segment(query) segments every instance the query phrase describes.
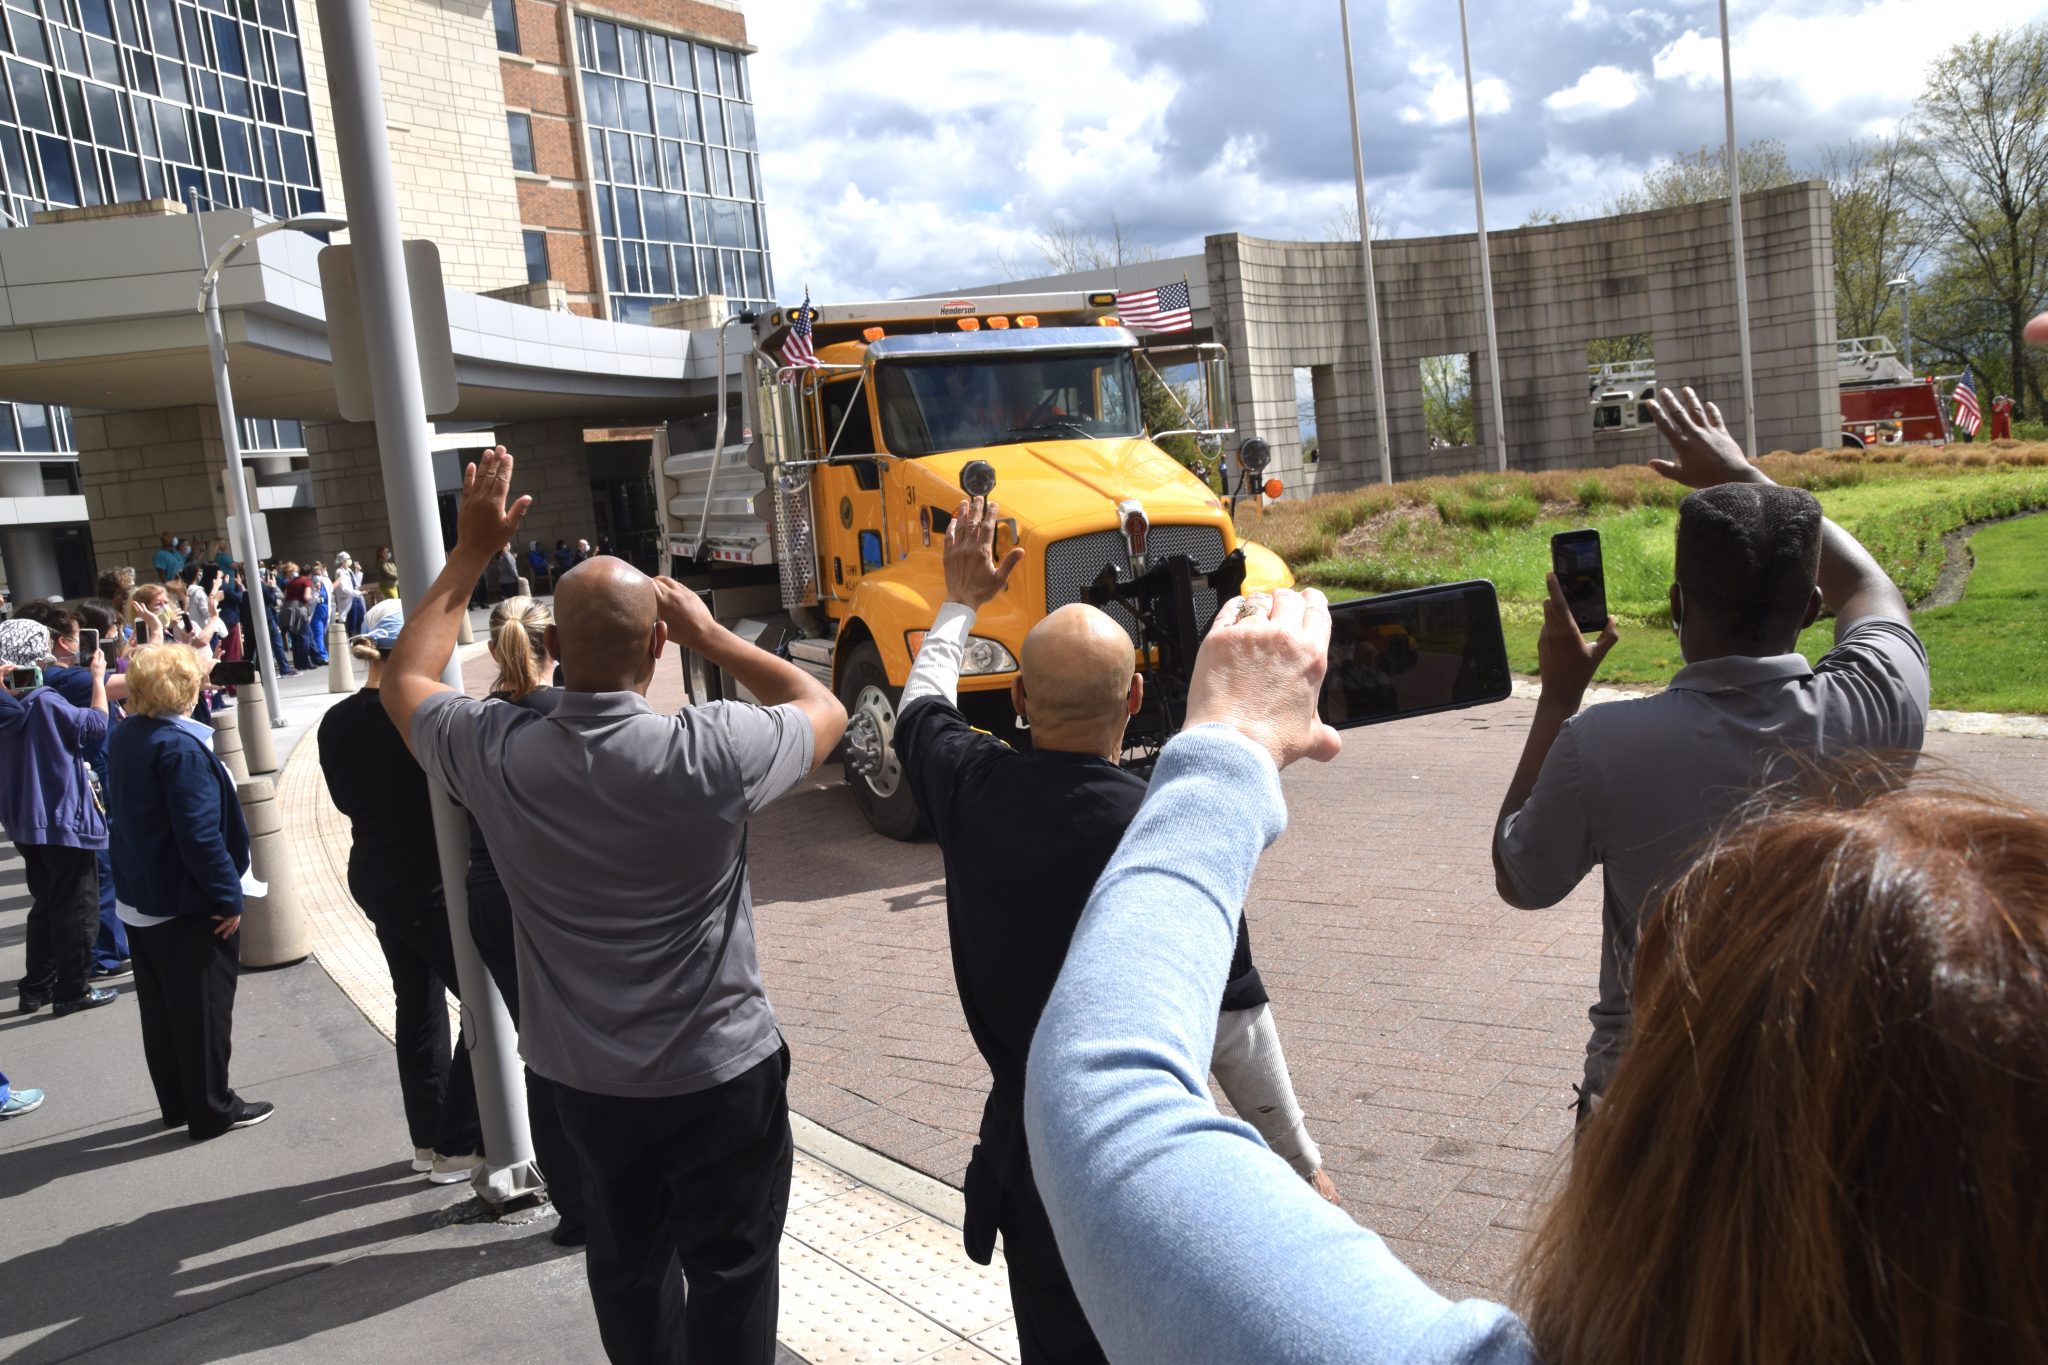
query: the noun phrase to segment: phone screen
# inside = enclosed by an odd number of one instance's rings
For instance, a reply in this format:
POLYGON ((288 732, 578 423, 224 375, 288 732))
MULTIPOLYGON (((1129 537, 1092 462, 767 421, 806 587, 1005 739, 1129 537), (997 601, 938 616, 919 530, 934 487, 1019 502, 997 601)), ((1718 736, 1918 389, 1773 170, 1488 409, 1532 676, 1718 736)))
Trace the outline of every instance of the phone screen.
POLYGON ((247 686, 256 682, 256 665, 253 660, 216 662, 211 669, 210 680, 216 686, 247 686))
POLYGON ((1504 700, 1510 695, 1511 677, 1495 591, 1490 581, 1476 580, 1333 604, 1329 665, 1317 707, 1324 722, 1341 729, 1504 700))
POLYGON ((99 632, 90 628, 79 628, 78 633, 78 642, 76 650, 76 657, 80 668, 89 666, 90 655, 98 649, 100 644, 99 632))
POLYGON ((1588 529, 1555 534, 1551 541, 1553 567, 1575 622, 1584 634, 1597 635, 1603 631, 1609 614, 1605 594, 1603 561, 1598 531, 1588 529))

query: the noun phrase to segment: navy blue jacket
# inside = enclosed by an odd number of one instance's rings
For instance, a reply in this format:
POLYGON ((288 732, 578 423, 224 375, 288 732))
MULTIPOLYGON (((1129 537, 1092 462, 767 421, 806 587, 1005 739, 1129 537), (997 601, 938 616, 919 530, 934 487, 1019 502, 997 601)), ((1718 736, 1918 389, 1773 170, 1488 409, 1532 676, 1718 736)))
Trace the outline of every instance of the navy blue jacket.
POLYGON ((122 901, 148 916, 239 915, 242 909, 241 873, 249 866, 249 837, 232 779, 204 741, 170 720, 132 715, 115 728, 108 745, 112 811, 110 848, 117 893, 122 901))

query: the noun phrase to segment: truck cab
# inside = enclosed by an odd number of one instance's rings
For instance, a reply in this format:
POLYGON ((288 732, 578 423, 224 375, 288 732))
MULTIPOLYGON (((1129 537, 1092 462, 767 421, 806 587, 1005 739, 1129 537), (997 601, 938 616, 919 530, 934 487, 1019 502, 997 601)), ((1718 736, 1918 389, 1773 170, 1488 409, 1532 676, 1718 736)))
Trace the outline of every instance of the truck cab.
MULTIPOLYGON (((774 611, 764 598, 769 575, 735 573, 702 509, 718 503, 718 490, 691 477, 704 455, 670 456, 671 549, 693 585, 709 591, 714 612, 829 681, 849 709, 846 775, 867 818, 882 833, 907 839, 920 827, 892 747, 896 699, 945 593, 942 558, 946 528, 969 490, 990 486, 1003 518, 1002 546, 1021 544, 1027 554, 1003 595, 980 611, 967 652, 959 702, 972 722, 1016 744, 1029 743, 1009 699, 1026 633, 1053 609, 1094 600, 1130 631, 1138 667, 1184 674, 1225 590, 1278 588, 1293 581, 1277 556, 1236 536, 1229 499, 1155 444, 1145 425, 1140 383, 1143 346, 1103 305, 1062 298, 1030 311, 999 299, 818 309, 810 323, 811 361, 791 360, 789 313, 758 320, 748 360, 746 466, 754 513, 749 568, 773 568, 774 611)), ((1174 677, 1158 679, 1159 712, 1133 722, 1133 747, 1155 747, 1179 725, 1174 677)), ((1212 401, 1184 427, 1216 446, 1227 432, 1212 401)), ((1207 393, 1227 392, 1219 347, 1195 358, 1207 393)), ((692 699, 722 695, 730 680, 711 678, 691 668, 692 699)))

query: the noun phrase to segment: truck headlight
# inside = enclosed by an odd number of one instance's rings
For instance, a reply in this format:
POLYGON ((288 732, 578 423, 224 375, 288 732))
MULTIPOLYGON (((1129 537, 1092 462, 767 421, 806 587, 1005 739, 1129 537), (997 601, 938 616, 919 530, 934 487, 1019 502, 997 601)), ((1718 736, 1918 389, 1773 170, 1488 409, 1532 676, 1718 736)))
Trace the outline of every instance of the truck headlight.
MULTIPOLYGON (((969 636, 965 644, 961 676, 982 676, 1017 671, 1020 666, 1010 651, 999 641, 985 637, 969 636)), ((921 648, 927 632, 919 630, 906 632, 906 643, 914 660, 921 648)))
POLYGON ((1008 649, 998 641, 984 637, 970 636, 966 643, 963 665, 963 676, 988 675, 1016 671, 1019 665, 1008 649))

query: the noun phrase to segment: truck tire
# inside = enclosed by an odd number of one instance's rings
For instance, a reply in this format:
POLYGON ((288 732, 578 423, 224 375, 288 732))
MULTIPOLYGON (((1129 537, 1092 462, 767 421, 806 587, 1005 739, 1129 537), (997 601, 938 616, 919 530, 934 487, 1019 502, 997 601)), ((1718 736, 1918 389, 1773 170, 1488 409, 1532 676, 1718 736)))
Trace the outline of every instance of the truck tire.
POLYGON ((913 840, 924 832, 923 821, 893 745, 898 690, 890 685, 877 648, 866 640, 853 648, 840 677, 839 697, 849 717, 843 771, 865 818, 879 834, 901 841, 913 840))

